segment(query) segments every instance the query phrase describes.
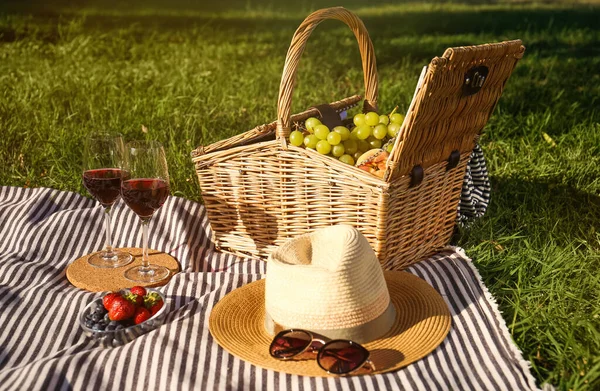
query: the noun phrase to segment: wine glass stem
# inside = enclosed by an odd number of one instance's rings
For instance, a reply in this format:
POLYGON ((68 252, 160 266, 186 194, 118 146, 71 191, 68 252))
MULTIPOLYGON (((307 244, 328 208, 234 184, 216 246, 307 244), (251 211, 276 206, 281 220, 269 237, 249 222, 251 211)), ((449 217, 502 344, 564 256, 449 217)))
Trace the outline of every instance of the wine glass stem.
POLYGON ((104 217, 105 223, 105 235, 106 233, 105 242, 105 250, 104 248, 105 257, 111 257, 115 254, 113 254, 113 249, 111 243, 111 236, 112 238, 111 229, 111 206, 107 207, 105 207, 104 211, 105 219, 104 217))
POLYGON ((145 271, 149 269, 148 243, 148 229, 149 219, 145 219, 143 220, 142 221, 142 232, 143 248, 143 252, 141 270, 145 271))

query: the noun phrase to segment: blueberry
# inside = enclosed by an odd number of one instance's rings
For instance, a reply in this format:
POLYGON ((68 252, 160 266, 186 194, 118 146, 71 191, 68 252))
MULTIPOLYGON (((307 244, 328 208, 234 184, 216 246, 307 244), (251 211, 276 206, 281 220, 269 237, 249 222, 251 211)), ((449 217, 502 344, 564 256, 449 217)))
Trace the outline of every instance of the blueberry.
POLYGON ((110 318, 109 317, 107 312, 106 315, 104 315, 103 319, 107 324, 111 322, 110 318))
POLYGON ((123 325, 119 324, 115 327, 115 330, 120 330, 124 329, 123 325))
POLYGON ((102 320, 104 317, 105 316, 95 313, 93 313, 91 317, 91 318, 94 322, 98 322, 102 320))
POLYGON ((85 326, 89 328, 91 328, 95 323, 90 319, 89 319, 85 321, 85 326))
POLYGON ((108 324, 105 329, 107 331, 111 331, 115 330, 116 326, 112 325, 113 324, 108 324))
POLYGON ((103 315, 107 314, 108 311, 100 304, 97 304, 94 310, 94 313, 101 314, 99 315, 103 315))
POLYGON ((110 321, 109 325, 115 326, 115 328, 118 324, 119 325, 121 324, 117 321, 110 321))

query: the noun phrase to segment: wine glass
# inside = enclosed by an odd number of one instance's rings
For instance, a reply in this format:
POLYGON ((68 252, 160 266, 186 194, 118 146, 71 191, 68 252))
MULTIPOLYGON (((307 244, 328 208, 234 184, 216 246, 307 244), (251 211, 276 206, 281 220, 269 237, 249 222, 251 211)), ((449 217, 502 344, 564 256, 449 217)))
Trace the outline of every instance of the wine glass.
POLYGON ((140 217, 143 233, 143 246, 142 265, 127 269, 124 274, 125 278, 138 283, 153 283, 167 278, 171 272, 166 267, 150 264, 148 257, 148 224, 154 212, 162 206, 169 194, 169 178, 167 164, 164 149, 158 141, 134 141, 126 144, 124 167, 130 176, 121 182, 121 195, 126 204, 140 217))
POLYGON ((111 208, 120 196, 122 172, 121 168, 123 160, 124 148, 123 138, 119 135, 101 133, 89 135, 84 141, 83 160, 83 183, 89 193, 97 199, 104 208, 105 222, 105 245, 103 250, 88 257, 88 263, 95 267, 108 268, 114 268, 123 266, 132 262, 133 258, 129 253, 114 249, 111 244, 111 208))

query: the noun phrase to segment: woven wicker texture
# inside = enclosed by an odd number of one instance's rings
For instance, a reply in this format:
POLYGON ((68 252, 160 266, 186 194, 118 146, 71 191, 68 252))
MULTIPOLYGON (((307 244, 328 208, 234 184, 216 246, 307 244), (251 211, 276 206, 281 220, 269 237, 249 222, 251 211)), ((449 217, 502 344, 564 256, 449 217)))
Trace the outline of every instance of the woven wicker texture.
POLYGON ((333 19, 344 22, 352 31, 357 39, 362 60, 365 89, 365 100, 363 105, 364 111, 377 111, 378 82, 374 49, 368 33, 363 23, 356 15, 341 7, 336 7, 317 11, 308 16, 301 24, 295 33, 287 53, 279 92, 278 107, 278 120, 277 137, 284 141, 289 136, 291 123, 290 121, 292 97, 296 79, 297 68, 307 42, 313 30, 324 20, 333 19))
MULTIPOLYGON (((363 344, 371 353, 370 358, 377 368, 376 373, 383 373, 399 369, 424 357, 435 349, 445 338, 451 327, 451 318, 447 305, 438 292, 420 278, 405 272, 386 271, 385 277, 392 301, 396 308, 396 321, 392 329, 381 338, 372 342, 363 344)), ((209 320, 209 330, 219 345, 235 356, 260 367, 292 374, 315 376, 329 376, 317 364, 315 360, 289 361, 280 361, 270 357, 268 348, 272 338, 264 331, 264 280, 260 280, 232 291, 215 305, 209 320)))
POLYGON ((436 57, 430 63, 422 85, 408 113, 397 138, 388 163, 388 174, 399 176, 407 174, 416 165, 428 167, 447 158, 454 149, 462 153, 470 151, 475 147, 475 136, 483 129, 492 113, 507 81, 517 62, 523 55, 525 49, 519 40, 505 42, 447 49, 442 57, 436 57), (489 70, 482 89, 473 95, 466 96, 463 92, 466 73, 475 66, 486 66, 489 70))
MULTIPOLYGON (((488 120, 507 80, 524 51, 520 41, 448 49, 443 57, 433 59, 412 104, 392 150, 383 180, 366 172, 311 150, 288 145, 285 138, 293 124, 319 114, 315 108, 296 115, 290 115, 291 102, 299 60, 310 33, 324 19, 337 19, 347 24, 357 37, 362 60, 366 95, 364 107, 369 110, 377 107, 377 76, 372 44, 363 23, 348 10, 339 7, 315 11, 303 22, 294 35, 285 63, 279 95, 277 121, 205 147, 198 147, 192 155, 213 234, 212 239, 218 249, 239 255, 264 258, 287 239, 324 227, 336 224, 349 224, 358 228, 368 240, 384 267, 400 269, 425 257, 447 245, 455 224, 457 207, 468 158, 478 135, 488 120), (475 66, 488 66, 489 73, 479 92, 468 96, 463 93, 466 75, 475 66), (411 188, 411 172, 416 165, 424 170, 424 180, 411 188), (447 170, 449 156, 454 150, 460 153, 460 161, 456 167, 447 170)), ((354 96, 331 104, 338 112, 356 105, 361 98, 354 96)))

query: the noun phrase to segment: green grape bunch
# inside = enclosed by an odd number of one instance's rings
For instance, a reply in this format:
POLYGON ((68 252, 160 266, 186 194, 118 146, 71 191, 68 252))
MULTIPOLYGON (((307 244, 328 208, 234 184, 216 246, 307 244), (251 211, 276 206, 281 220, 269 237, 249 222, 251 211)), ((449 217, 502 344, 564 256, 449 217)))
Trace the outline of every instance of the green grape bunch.
POLYGON ((293 130, 289 136, 290 144, 297 147, 303 147, 314 150, 320 154, 329 156, 349 165, 354 165, 361 155, 368 151, 375 149, 384 149, 389 153, 393 147, 393 142, 399 131, 404 120, 404 116, 396 112, 397 106, 390 115, 380 115, 375 112, 359 113, 354 116, 350 128, 345 126, 337 126, 331 129, 315 117, 308 118, 304 123, 304 129, 293 130))

